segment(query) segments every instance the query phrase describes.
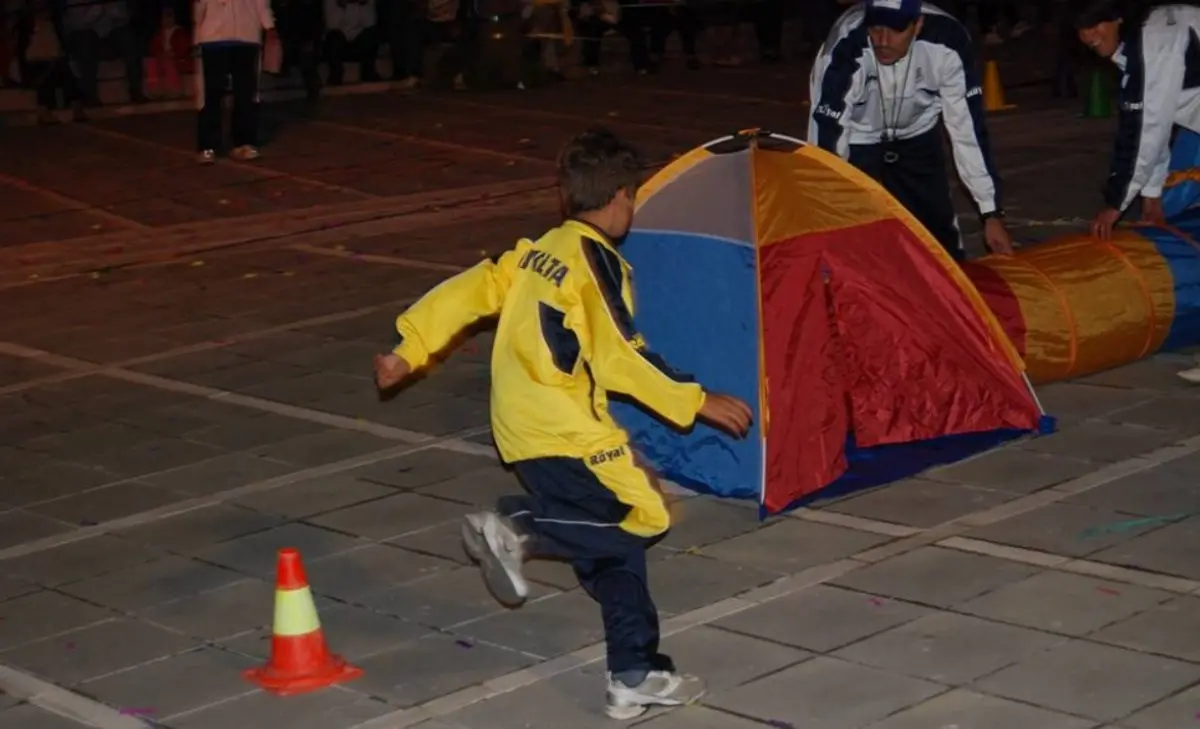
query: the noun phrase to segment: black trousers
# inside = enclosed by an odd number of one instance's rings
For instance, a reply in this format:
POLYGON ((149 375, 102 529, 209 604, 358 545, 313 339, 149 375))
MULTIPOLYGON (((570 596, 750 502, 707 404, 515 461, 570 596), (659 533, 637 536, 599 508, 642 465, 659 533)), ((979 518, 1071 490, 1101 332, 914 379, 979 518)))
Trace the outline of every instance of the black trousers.
POLYGON ((648 589, 646 550, 666 534, 644 539, 617 526, 629 511, 581 459, 543 458, 517 462, 513 466, 529 495, 503 497, 498 504, 498 513, 510 517, 520 530, 533 538, 532 556, 570 560, 583 589, 600 605, 605 633, 608 668, 612 673, 646 670, 675 670, 672 660, 659 652, 660 629, 657 610, 648 589))
POLYGON ((942 128, 940 124, 929 131, 912 138, 894 141, 889 144, 851 145, 849 160, 853 165, 874 178, 924 226, 956 261, 966 260, 952 199, 942 139, 942 128))
POLYGON ((327 31, 324 42, 324 54, 329 66, 329 84, 334 85, 342 84, 344 78, 344 65, 347 60, 357 61, 360 65, 360 81, 365 82, 378 80, 376 64, 379 48, 379 31, 377 25, 363 30, 351 42, 341 30, 334 29, 327 31))
POLYGON ((88 103, 98 103, 98 71, 103 44, 113 44, 124 62, 127 88, 131 101, 143 95, 143 69, 141 47, 133 30, 129 25, 112 30, 111 34, 102 39, 93 30, 80 30, 70 33, 66 40, 66 45, 69 56, 75 63, 79 73, 79 82, 82 94, 88 103))
POLYGON ((198 113, 197 150, 215 150, 221 146, 222 136, 221 104, 228 83, 232 88, 233 102, 231 131, 233 147, 257 144, 259 98, 258 92, 261 46, 247 43, 201 44, 202 86, 203 90, 202 105, 198 113))

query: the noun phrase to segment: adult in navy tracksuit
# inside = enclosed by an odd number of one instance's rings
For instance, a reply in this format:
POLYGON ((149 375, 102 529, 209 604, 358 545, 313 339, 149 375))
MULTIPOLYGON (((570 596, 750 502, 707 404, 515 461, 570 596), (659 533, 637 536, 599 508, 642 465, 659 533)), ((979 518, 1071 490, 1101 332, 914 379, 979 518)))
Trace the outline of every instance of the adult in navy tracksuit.
POLYGON ((1093 221, 1093 233, 1102 240, 1108 239, 1116 222, 1140 195, 1142 202, 1142 216, 1150 222, 1164 223, 1161 195, 1169 172, 1172 133, 1177 126, 1200 134, 1200 8, 1186 5, 1165 5, 1146 12, 1133 3, 1127 7, 1117 0, 1078 0, 1072 3, 1072 16, 1081 41, 1099 55, 1112 60, 1122 73, 1118 94, 1119 118, 1109 175, 1104 190, 1105 206, 1093 221))
MULTIPOLYGON (((1112 0, 1073 0, 1071 11, 1081 41, 1099 55, 1112 60, 1122 73, 1118 95, 1119 119, 1109 175, 1104 188, 1105 206, 1093 221, 1093 233, 1100 241, 1109 239, 1118 220, 1140 195, 1143 220, 1159 224, 1166 222, 1161 197, 1170 171, 1171 139, 1176 126, 1200 134, 1200 8, 1186 5, 1164 5, 1146 12, 1144 6, 1112 0)), ((1200 357, 1197 366, 1177 373, 1186 380, 1200 385, 1200 357)))
POLYGON ((809 141, 844 158, 876 179, 928 229, 954 259, 962 261, 965 256, 946 174, 940 129, 948 131, 958 173, 983 219, 985 244, 995 253, 1012 253, 1012 241, 1002 221, 999 182, 991 157, 982 104, 981 89, 968 30, 952 16, 919 0, 869 0, 850 9, 838 20, 817 57, 812 73, 809 141))

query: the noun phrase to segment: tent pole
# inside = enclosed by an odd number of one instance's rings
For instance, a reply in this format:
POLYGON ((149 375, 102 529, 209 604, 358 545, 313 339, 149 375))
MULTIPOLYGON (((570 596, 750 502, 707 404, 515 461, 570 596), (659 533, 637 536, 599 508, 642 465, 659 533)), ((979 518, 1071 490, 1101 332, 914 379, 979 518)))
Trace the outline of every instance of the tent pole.
POLYGON ((1022 378, 1030 394, 1038 408, 1041 415, 1046 415, 1046 412, 1031 382, 1028 377, 1027 373, 1022 372, 1022 378))

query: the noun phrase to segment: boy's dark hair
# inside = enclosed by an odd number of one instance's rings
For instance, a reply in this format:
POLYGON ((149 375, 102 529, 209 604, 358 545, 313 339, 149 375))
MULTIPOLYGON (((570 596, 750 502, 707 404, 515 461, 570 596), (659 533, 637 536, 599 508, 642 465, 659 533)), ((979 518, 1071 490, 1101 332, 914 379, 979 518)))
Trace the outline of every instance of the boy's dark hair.
POLYGON ((641 180, 642 160, 638 150, 604 128, 592 128, 572 138, 560 151, 557 162, 557 180, 568 216, 601 209, 610 203, 622 189, 635 192, 641 180))
POLYGON ((1079 30, 1095 27, 1099 23, 1120 20, 1135 21, 1136 10, 1143 4, 1144 0, 1069 0, 1069 13, 1072 25, 1079 30))

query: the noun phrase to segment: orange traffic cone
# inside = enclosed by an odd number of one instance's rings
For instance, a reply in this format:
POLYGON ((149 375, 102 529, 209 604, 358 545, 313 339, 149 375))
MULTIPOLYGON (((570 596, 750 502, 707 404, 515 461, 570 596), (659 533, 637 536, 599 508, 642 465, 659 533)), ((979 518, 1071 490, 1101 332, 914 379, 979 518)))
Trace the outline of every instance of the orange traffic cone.
POLYGON ((988 60, 985 66, 982 92, 985 110, 989 112, 1008 110, 1016 108, 1015 105, 1007 104, 999 73, 998 66, 995 60, 988 60))
POLYGON ((278 552, 274 623, 270 660, 263 666, 245 671, 244 677, 270 692, 283 696, 308 692, 360 677, 364 672, 328 650, 298 550, 286 547, 278 552))

